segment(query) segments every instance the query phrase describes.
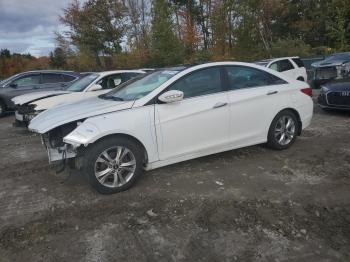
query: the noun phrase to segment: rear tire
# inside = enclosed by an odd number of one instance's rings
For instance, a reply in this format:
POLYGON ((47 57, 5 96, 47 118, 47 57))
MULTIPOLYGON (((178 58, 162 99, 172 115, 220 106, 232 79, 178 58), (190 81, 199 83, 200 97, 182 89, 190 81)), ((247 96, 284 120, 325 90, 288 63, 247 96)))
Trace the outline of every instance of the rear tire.
POLYGON ((270 126, 268 134, 268 139, 267 146, 273 149, 279 150, 283 150, 288 148, 294 143, 299 132, 299 122, 296 116, 292 111, 288 110, 284 110, 279 113, 276 116, 273 120, 270 126))
POLYGON ((111 194, 127 190, 136 183, 137 179, 143 174, 143 150, 139 145, 130 139, 122 137, 110 137, 97 142, 89 146, 84 153, 82 171, 86 176, 90 185, 97 191, 102 194, 111 194))

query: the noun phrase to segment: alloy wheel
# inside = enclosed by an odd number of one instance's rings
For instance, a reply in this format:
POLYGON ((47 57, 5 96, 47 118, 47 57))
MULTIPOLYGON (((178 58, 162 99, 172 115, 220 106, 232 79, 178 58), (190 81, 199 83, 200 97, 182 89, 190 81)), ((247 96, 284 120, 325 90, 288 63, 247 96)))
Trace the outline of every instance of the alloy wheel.
POLYGON ((285 146, 289 144, 293 139, 295 135, 296 131, 296 126, 294 121, 292 117, 288 116, 284 115, 286 116, 283 116, 278 120, 276 124, 274 133, 277 143, 283 146, 285 146))
POLYGON ((122 186, 129 182, 132 177, 134 176, 136 168, 136 159, 133 153, 128 148, 121 146, 115 146, 104 151, 99 155, 95 162, 95 175, 99 183, 107 187, 113 188, 117 188, 122 186))

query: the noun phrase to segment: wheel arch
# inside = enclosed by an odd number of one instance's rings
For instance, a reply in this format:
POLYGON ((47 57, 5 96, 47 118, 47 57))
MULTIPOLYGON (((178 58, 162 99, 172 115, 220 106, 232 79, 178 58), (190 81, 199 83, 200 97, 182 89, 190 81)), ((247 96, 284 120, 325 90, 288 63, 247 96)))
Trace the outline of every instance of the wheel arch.
POLYGON ((123 133, 110 133, 112 134, 108 134, 97 139, 88 145, 91 145, 98 142, 99 142, 103 140, 115 137, 119 137, 126 138, 134 142, 138 145, 139 145, 143 152, 144 156, 144 164, 147 164, 148 162, 148 153, 146 148, 144 144, 137 138, 136 137, 129 134, 123 133))

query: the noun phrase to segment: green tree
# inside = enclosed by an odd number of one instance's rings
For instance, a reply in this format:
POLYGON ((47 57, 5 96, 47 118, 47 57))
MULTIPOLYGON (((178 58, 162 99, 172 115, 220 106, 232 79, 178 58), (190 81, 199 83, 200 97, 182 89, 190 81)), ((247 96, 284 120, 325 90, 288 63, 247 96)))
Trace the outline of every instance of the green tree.
POLYGON ((347 0, 333 0, 332 3, 333 8, 331 9, 330 18, 327 22, 327 31, 330 38, 334 40, 334 45, 338 50, 343 51, 347 51, 350 47, 350 2, 347 0))
POLYGON ((174 32, 174 26, 171 17, 170 8, 169 3, 165 0, 155 0, 153 8, 152 30, 151 47, 151 56, 153 65, 158 67, 178 64, 183 63, 183 47, 179 40, 176 36, 174 32))
POLYGON ((124 35, 126 27, 124 19, 125 17, 125 8, 123 1, 115 0, 88 0, 81 6, 79 0, 74 0, 64 11, 64 15, 60 17, 60 21, 64 24, 69 27, 69 31, 65 33, 67 34, 71 40, 73 45, 80 49, 92 54, 95 58, 96 63, 98 68, 102 68, 101 56, 108 55, 115 53, 121 52, 121 46, 122 38, 124 35))
POLYGON ((63 68, 65 67, 67 63, 66 58, 66 54, 65 54, 63 49, 59 47, 56 47, 53 52, 50 53, 50 65, 55 68, 63 68))

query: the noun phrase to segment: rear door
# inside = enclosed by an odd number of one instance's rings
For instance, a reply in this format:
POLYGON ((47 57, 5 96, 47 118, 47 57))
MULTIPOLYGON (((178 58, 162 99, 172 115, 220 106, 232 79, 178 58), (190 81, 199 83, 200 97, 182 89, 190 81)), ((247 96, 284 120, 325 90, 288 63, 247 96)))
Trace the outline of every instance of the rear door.
POLYGON ((261 70, 244 66, 225 66, 226 77, 226 81, 229 90, 228 94, 230 117, 230 142, 236 147, 245 146, 263 142, 267 137, 267 132, 272 120, 284 103, 286 105, 286 99, 289 100, 288 83, 281 79, 273 75, 261 70))
POLYGON ((307 72, 305 66, 303 62, 300 58, 294 58, 290 60, 294 65, 296 72, 295 78, 297 79, 299 78, 300 80, 302 76, 303 80, 303 81, 307 82, 308 78, 307 77, 307 72))
POLYGON ((44 91, 45 90, 62 89, 66 87, 66 83, 64 81, 62 74, 56 73, 42 73, 42 84, 40 87, 40 89, 44 91))

